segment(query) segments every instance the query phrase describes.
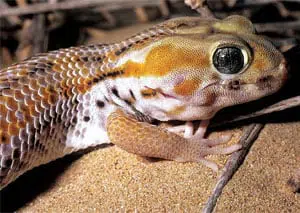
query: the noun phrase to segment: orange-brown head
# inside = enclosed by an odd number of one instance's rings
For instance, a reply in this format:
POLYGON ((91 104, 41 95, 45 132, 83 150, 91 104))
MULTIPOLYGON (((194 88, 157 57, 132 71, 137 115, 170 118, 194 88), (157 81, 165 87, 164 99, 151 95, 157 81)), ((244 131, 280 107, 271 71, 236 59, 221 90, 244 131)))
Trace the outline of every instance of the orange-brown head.
POLYGON ((138 87, 141 91, 140 101, 136 103, 137 109, 159 120, 169 120, 176 119, 183 120, 210 119, 216 112, 225 107, 251 101, 276 92, 285 82, 287 74, 285 60, 282 54, 264 37, 257 35, 251 22, 246 18, 239 16, 231 16, 223 20, 209 20, 197 18, 181 18, 168 21, 162 25, 172 29, 172 34, 156 40, 130 52, 127 59, 123 58, 120 64, 124 70, 124 78, 130 78, 139 79, 138 87))

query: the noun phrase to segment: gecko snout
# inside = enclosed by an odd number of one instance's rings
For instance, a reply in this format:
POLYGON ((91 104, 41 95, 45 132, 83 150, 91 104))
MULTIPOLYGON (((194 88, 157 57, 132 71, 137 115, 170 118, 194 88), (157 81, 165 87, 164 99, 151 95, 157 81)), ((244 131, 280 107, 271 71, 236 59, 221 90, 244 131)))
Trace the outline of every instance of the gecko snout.
POLYGON ((283 85, 286 81, 288 76, 286 60, 284 59, 283 59, 276 69, 273 70, 274 72, 268 74, 260 77, 260 78, 257 79, 256 84, 259 90, 271 90, 275 92, 276 91, 283 86, 283 85))

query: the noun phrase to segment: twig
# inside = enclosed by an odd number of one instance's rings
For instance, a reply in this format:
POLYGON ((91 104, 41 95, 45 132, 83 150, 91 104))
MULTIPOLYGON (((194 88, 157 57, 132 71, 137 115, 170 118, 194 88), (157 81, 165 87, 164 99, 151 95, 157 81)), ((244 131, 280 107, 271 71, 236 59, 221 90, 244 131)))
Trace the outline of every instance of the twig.
POLYGON ((13 7, 5 9, 6 10, 1 9, 0 12, 0 18, 2 17, 15 15, 19 16, 20 15, 33 14, 46 12, 58 10, 68 10, 81 8, 94 7, 100 5, 104 7, 101 9, 108 9, 112 8, 112 9, 116 8, 133 7, 153 5, 157 5, 161 4, 159 0, 151 0, 153 1, 145 0, 141 0, 137 1, 133 0, 100 0, 102 1, 96 0, 87 0, 83 1, 68 1, 53 3, 38 3, 22 7, 13 7))
MULTIPOLYGON (((0 69, 1 69, 10 64, 12 64, 13 60, 13 59, 10 52, 9 51, 7 47, 4 46, 0 48, 0 69)), ((1 41, 0 44, 1 46, 1 41)))
POLYGON ((243 148, 240 150, 232 154, 229 158, 225 165, 222 173, 216 185, 203 210, 203 213, 212 213, 216 204, 217 200, 221 194, 223 189, 243 162, 251 146, 258 136, 260 132, 264 125, 262 124, 250 124, 244 131, 244 133, 239 142, 242 146, 243 148))
POLYGON ((290 14, 290 13, 282 2, 279 2, 275 4, 276 8, 277 8, 279 13, 280 13, 281 17, 284 17, 285 18, 289 16, 290 14))
POLYGON ((206 4, 208 2, 205 0, 185 0, 184 3, 190 7, 195 10, 203 17, 215 18, 214 14, 210 11, 206 4))
POLYGON ((284 110, 286 109, 295 107, 300 106, 300 96, 296 96, 296 97, 289 98, 272 105, 268 106, 268 107, 263 109, 246 115, 242 115, 234 118, 230 120, 226 120, 224 121, 218 122, 212 125, 214 127, 219 126, 226 123, 226 124, 230 123, 247 119, 260 116, 262 115, 271 113, 284 110))
POLYGON ((149 18, 147 13, 145 9, 143 8, 145 7, 136 7, 135 9, 135 13, 137 17, 140 22, 144 23, 149 21, 149 18))
POLYGON ((49 25, 47 27, 48 32, 49 32, 54 29, 61 27, 66 21, 65 14, 62 12, 53 12, 55 13, 51 13, 47 15, 47 21, 49 21, 49 25))
POLYGON ((32 38, 32 41, 33 45, 32 50, 32 54, 35 54, 44 52, 47 50, 48 36, 47 31, 46 33, 45 23, 46 19, 44 14, 34 15, 32 26, 32 35, 35 35, 33 40, 32 38))
MULTIPOLYGON (((102 8, 103 9, 111 11, 115 11, 121 9, 129 8, 140 7, 154 6, 158 6, 160 5, 159 0, 155 0, 151 1, 143 0, 136 1, 132 0, 127 0, 122 2, 121 2, 117 4, 109 4, 101 6, 102 8)), ((178 1, 180 0, 175 0, 178 1)))
POLYGON ((274 37, 270 38, 270 39, 275 46, 280 49, 281 52, 285 52, 289 50, 291 48, 297 45, 298 43, 297 39, 295 38, 279 38, 274 37))
POLYGON ((32 20, 26 19, 23 21, 22 30, 19 32, 18 36, 19 42, 20 40, 18 47, 16 51, 17 61, 19 61, 23 60, 27 58, 31 55, 32 49, 32 40, 31 42, 32 37, 32 33, 31 29, 32 25, 32 20))
POLYGON ((244 6, 259 5, 269 4, 273 3, 284 2, 299 2, 299 0, 242 0, 244 1, 237 2, 237 5, 235 6, 242 6, 240 5, 244 6))
POLYGON ((257 31, 261 33, 262 32, 272 32, 281 33, 286 31, 287 29, 300 30, 300 20, 295 20, 297 21, 281 22, 266 23, 260 24, 255 24, 255 27, 257 31))
POLYGON ((290 188, 292 192, 296 193, 300 193, 300 168, 298 168, 293 175, 288 181, 287 183, 290 188))
POLYGON ((159 8, 163 17, 169 17, 170 15, 170 11, 166 0, 160 0, 160 3, 159 8))
MULTIPOLYGON (((13 25, 17 25, 21 24, 21 22, 20 18, 15 16, 10 16, 12 17, 7 17, 8 22, 12 24, 13 25)), ((8 6, 7 3, 3 1, 0 1, 0 11, 3 11, 8 9, 9 8, 9 4, 8 6)), ((1 13, 0 15, 1 17, 1 13)))
POLYGON ((203 7, 206 2, 206 0, 184 0, 184 3, 190 7, 192 7, 190 8, 194 10, 202 7, 203 7))
POLYGON ((103 8, 98 8, 98 10, 108 23, 109 26, 114 27, 116 26, 117 22, 116 18, 107 10, 101 9, 103 8))

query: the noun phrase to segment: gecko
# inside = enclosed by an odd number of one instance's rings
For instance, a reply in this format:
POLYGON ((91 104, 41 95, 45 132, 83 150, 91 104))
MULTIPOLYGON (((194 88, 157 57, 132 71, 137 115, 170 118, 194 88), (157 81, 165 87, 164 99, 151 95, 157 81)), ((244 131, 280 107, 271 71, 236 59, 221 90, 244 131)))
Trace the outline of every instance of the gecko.
POLYGON ((287 77, 287 66, 283 56, 266 37, 257 35, 253 24, 245 17, 235 15, 222 19, 191 17, 183 17, 168 20, 122 41, 112 44, 95 44, 52 51, 34 56, 22 62, 14 64, 0 71, 0 187, 3 188, 29 170, 74 152, 98 145, 111 143, 131 153, 141 156, 158 158, 182 162, 194 162, 203 163, 214 170, 218 168, 217 164, 206 159, 206 155, 229 154, 241 149, 241 145, 219 146, 229 141, 230 137, 226 136, 215 139, 206 139, 204 135, 210 119, 220 110, 226 107, 252 101, 276 92, 284 85, 287 77), (172 121, 183 121, 182 125, 166 128, 155 125, 155 121, 165 122, 172 121), (197 129, 193 125, 193 121, 202 121, 197 129))

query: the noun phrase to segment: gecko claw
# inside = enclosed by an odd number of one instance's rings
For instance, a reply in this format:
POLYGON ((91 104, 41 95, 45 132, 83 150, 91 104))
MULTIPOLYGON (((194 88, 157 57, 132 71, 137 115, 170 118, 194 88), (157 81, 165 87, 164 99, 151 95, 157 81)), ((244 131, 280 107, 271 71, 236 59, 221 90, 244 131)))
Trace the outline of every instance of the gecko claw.
POLYGON ((217 164, 212 161, 207 160, 203 158, 201 159, 197 162, 201 163, 211 169, 215 172, 217 173, 219 170, 219 168, 217 164))

